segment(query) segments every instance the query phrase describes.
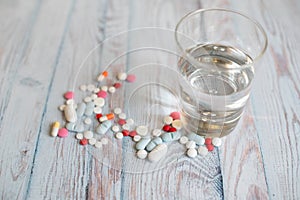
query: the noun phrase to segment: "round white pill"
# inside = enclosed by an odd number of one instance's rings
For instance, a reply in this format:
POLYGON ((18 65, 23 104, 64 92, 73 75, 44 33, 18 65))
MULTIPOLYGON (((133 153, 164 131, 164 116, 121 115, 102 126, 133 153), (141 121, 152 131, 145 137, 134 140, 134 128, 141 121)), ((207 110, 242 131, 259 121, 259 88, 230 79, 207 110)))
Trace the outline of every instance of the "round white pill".
POLYGON ((119 119, 126 119, 126 114, 125 113, 121 113, 118 115, 119 119))
POLYGON ((182 124, 181 120, 175 120, 172 122, 172 126, 178 130, 180 130, 182 128, 182 124))
POLYGON ((92 138, 88 140, 89 144, 91 145, 95 145, 97 141, 95 138, 92 138))
POLYGON ((136 129, 137 134, 141 135, 142 136, 146 136, 148 132, 148 130, 147 126, 138 126, 136 129))
POLYGON ((93 92, 96 93, 97 93, 101 90, 99 88, 95 88, 93 92))
POLYGON ((105 105, 105 101, 104 98, 99 97, 94 100, 95 105, 102 107, 105 105))
POLYGON ((186 148, 190 149, 191 148, 195 148, 196 146, 196 145, 195 141, 188 141, 186 144, 186 148))
POLYGON ((84 121, 85 124, 90 125, 92 122, 93 121, 89 118, 85 118, 84 121))
POLYGON ((162 132, 161 129, 155 129, 152 131, 152 135, 156 137, 159 137, 160 136, 162 132))
POLYGON ((122 125, 122 129, 125 130, 129 130, 130 128, 131 127, 127 124, 123 124, 125 125, 122 125))
POLYGON ((221 139, 216 137, 217 138, 213 138, 212 140, 212 144, 217 147, 221 146, 222 142, 221 139))
POLYGON ((208 154, 208 150, 206 146, 199 146, 198 151, 199 155, 204 156, 206 156, 208 154))
POLYGON ((102 113, 102 108, 98 106, 96 106, 93 111, 94 111, 94 113, 98 114, 102 113))
POLYGON ((61 111, 65 111, 64 110, 66 106, 67 105, 63 104, 59 106, 59 110, 61 111))
POLYGON ((75 137, 77 137, 75 138, 79 140, 83 139, 83 134, 81 133, 77 133, 75 137))
POLYGON ((196 157, 197 155, 197 150, 194 148, 189 148, 187 151, 187 155, 192 158, 196 157))
POLYGON ((95 94, 93 94, 90 96, 92 100, 95 100, 98 96, 95 94))
POLYGON ((148 153, 146 150, 142 149, 138 151, 137 152, 137 157, 141 159, 145 159, 147 157, 148 153))
POLYGON ((108 91, 108 87, 106 86, 101 86, 101 90, 105 91, 106 93, 108 91))
POLYGON ((169 116, 165 116, 163 121, 164 121, 165 124, 169 124, 168 125, 172 123, 173 119, 173 118, 169 116))
POLYGON ((86 91, 87 90, 87 86, 83 84, 84 85, 80 85, 79 89, 82 91, 86 91))
POLYGON ((131 118, 130 118, 126 120, 126 124, 131 125, 135 124, 134 123, 134 120, 131 118))
POLYGON ((86 102, 87 103, 92 101, 91 97, 88 96, 84 98, 84 102, 86 102))
POLYGON ((181 144, 186 144, 187 143, 189 139, 185 136, 182 136, 179 141, 181 144))
POLYGON ((116 88, 112 86, 108 88, 108 92, 113 93, 117 92, 116 91, 116 88))
POLYGON ((98 141, 95 143, 95 147, 97 148, 101 148, 102 146, 102 142, 98 141))
POLYGON ((121 132, 119 132, 115 134, 115 137, 118 139, 122 139, 123 137, 123 133, 121 132))
POLYGON ((68 99, 66 102, 67 106, 68 105, 74 104, 74 99, 68 99))
POLYGON ((135 142, 139 142, 141 140, 141 136, 139 135, 135 135, 133 138, 133 139, 135 142))
POLYGON ((114 113, 118 115, 122 113, 122 109, 118 107, 114 109, 114 113))
POLYGON ((114 125, 113 127, 112 125, 112 131, 116 133, 119 132, 120 129, 118 125, 114 125))
POLYGON ((126 80, 127 76, 127 74, 123 72, 120 72, 119 74, 118 72, 117 79, 122 81, 126 80))
POLYGON ((84 137, 84 138, 89 139, 93 138, 93 132, 91 131, 86 131, 83 133, 84 137))
POLYGON ((88 84, 87 86, 87 90, 91 92, 95 89, 95 85, 91 84, 88 84))
POLYGON ((106 138, 102 138, 101 141, 102 144, 104 145, 108 144, 108 139, 106 138))

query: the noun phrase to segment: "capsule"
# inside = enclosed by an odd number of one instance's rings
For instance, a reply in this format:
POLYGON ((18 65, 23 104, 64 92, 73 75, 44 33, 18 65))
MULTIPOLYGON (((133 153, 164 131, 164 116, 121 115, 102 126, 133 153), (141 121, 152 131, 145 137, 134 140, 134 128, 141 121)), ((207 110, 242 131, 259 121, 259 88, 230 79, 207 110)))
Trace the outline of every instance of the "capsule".
POLYGON ((56 121, 57 122, 54 122, 52 126, 51 135, 52 137, 56 137, 58 134, 59 129, 60 125, 60 123, 56 121))
POLYGON ((109 120, 114 119, 114 114, 112 113, 110 113, 104 116, 100 117, 99 121, 102 122, 109 120))
POLYGON ((104 80, 104 77, 105 79, 108 75, 108 72, 107 71, 103 71, 97 78, 98 81, 100 82, 104 80))

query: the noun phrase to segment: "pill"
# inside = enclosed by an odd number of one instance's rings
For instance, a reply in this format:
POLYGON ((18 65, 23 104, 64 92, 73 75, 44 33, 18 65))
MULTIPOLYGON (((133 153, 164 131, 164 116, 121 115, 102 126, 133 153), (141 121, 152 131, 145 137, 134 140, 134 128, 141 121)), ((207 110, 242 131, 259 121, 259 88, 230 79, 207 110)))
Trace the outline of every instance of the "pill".
POLYGON ((148 153, 146 150, 142 149, 138 151, 137 152, 137 157, 140 159, 145 159, 147 157, 148 153))
POLYGON ((113 123, 109 120, 106 121, 102 123, 97 126, 96 131, 98 134, 104 134, 111 128, 112 124, 113 123))
POLYGON ((158 137, 154 137, 156 138, 152 139, 152 143, 153 141, 156 145, 160 145, 159 144, 163 143, 163 142, 162 138, 158 137))
POLYGON ((91 84, 88 84, 87 86, 87 90, 91 92, 95 89, 95 85, 91 84))
POLYGON ((212 144, 212 139, 210 138, 205 138, 205 144, 207 145, 212 144))
POLYGON ((80 140, 80 144, 83 145, 83 146, 88 144, 88 140, 85 138, 84 138, 80 140))
POLYGON ((68 136, 68 130, 66 128, 62 128, 58 130, 58 136, 62 138, 64 138, 68 136))
POLYGON ((97 80, 100 82, 104 80, 104 77, 105 79, 108 75, 108 72, 107 71, 103 71, 102 73, 98 75, 97 80))
POLYGON ((101 90, 99 88, 95 88, 93 92, 96 94, 101 90))
POLYGON ((163 121, 165 122, 163 123, 170 125, 172 123, 173 119, 173 118, 169 116, 165 116, 163 121))
POLYGON ((153 162, 157 162, 158 161, 166 155, 168 148, 166 144, 164 143, 157 145, 148 155, 148 157, 149 161, 153 162))
POLYGON ((152 141, 151 141, 147 144, 146 149, 148 151, 152 151, 157 145, 152 141))
POLYGON ((122 109, 118 107, 116 108, 115 108, 113 112, 117 115, 121 114, 122 113, 122 109))
POLYGON ((93 132, 91 131, 86 131, 83 133, 84 137, 84 138, 89 139, 93 138, 93 132))
POLYGON ((94 102, 91 101, 87 103, 86 106, 85 113, 83 113, 87 116, 91 116, 93 114, 94 110, 94 102))
POLYGON ((94 138, 92 138, 88 140, 88 142, 91 146, 92 145, 96 144, 97 140, 94 138))
POLYGON ((66 106, 67 105, 63 104, 58 107, 60 111, 63 111, 66 106))
POLYGON ((176 132, 172 132, 171 135, 172 135, 172 139, 175 140, 175 141, 180 139, 181 135, 181 133, 177 131, 176 132))
POLYGON ((117 92, 116 91, 116 88, 113 86, 112 86, 108 88, 108 92, 113 93, 117 92))
POLYGON ((129 132, 130 134, 129 130, 122 130, 123 137, 124 136, 129 136, 129 132))
POLYGON ((166 125, 163 126, 162 130, 165 130, 163 131, 168 132, 171 127, 171 126, 166 124, 166 125))
POLYGON ((135 135, 133 138, 133 139, 135 142, 139 142, 141 140, 141 136, 139 135, 135 135))
POLYGON ((65 127, 70 131, 73 131, 75 126, 75 123, 71 122, 67 123, 66 123, 65 127))
POLYGON ((169 115, 174 119, 172 120, 176 120, 180 119, 180 112, 173 112, 169 115))
POLYGON ((98 140, 95 144, 96 149, 97 148, 101 148, 102 147, 102 143, 99 141, 98 140))
POLYGON ((217 138, 213 138, 212 140, 212 144, 217 147, 221 146, 222 142, 221 139, 216 137, 217 138))
POLYGON ((148 144, 151 140, 151 138, 142 138, 137 144, 136 142, 136 146, 135 146, 137 150, 145 149, 148 144))
POLYGON ((100 90, 97 94, 98 97, 102 98, 106 98, 107 96, 107 92, 103 90, 100 90))
POLYGON ((126 81, 131 82, 135 82, 136 78, 136 76, 132 74, 128 74, 126 78, 126 81))
POLYGON ((77 133, 75 137, 76 137, 76 139, 80 140, 84 138, 82 137, 84 137, 82 133, 77 133))
POLYGON ((120 131, 120 129, 118 125, 113 125, 111 129, 112 129, 112 131, 116 133, 120 131))
POLYGON ((161 137, 164 142, 169 142, 173 141, 172 136, 173 135, 169 132, 162 134, 161 137))
POLYGON ((74 100, 75 99, 68 99, 66 102, 67 105, 70 105, 75 103, 74 100))
POLYGON ((103 115, 101 113, 97 113, 99 114, 96 114, 96 119, 100 119, 103 115))
POLYGON ((89 118, 85 118, 84 121, 85 124, 90 125, 92 122, 93 121, 89 118))
POLYGON ((118 124, 122 126, 122 125, 126 124, 126 120, 122 119, 119 119, 118 122, 118 124))
POLYGON ((94 107, 93 113, 94 112, 96 114, 100 114, 102 112, 102 108, 98 106, 94 107))
POLYGON ((197 150, 194 148, 190 148, 187 150, 187 154, 189 158, 190 157, 193 158, 197 156, 197 150))
POLYGON ((108 144, 108 139, 106 138, 102 138, 101 141, 102 144, 104 145, 108 144))
POLYGON ((152 135, 156 137, 160 136, 162 132, 160 129, 155 129, 152 131, 152 135))
POLYGON ((168 131, 169 132, 176 132, 178 130, 174 127, 170 127, 168 131))
POLYGON ((73 99, 74 97, 74 92, 70 91, 68 91, 64 94, 64 98, 67 99, 73 99))
POLYGON ((56 121, 56 123, 55 121, 52 125, 51 134, 52 137, 56 137, 58 134, 59 129, 60 125, 60 123, 56 121))
POLYGON ((134 120, 131 118, 127 119, 126 120, 126 124, 131 125, 135 124, 134 123, 134 120))
POLYGON ((190 139, 188 140, 192 140, 195 141, 197 145, 202 146, 200 145, 204 145, 205 141, 205 139, 201 136, 196 134, 196 133, 191 132, 186 136, 190 139))
POLYGON ((77 115, 73 105, 71 103, 70 105, 66 105, 66 107, 64 109, 64 115, 67 121, 70 122, 76 122, 77 120, 77 115))
POLYGON ((112 113, 108 113, 110 114, 106 114, 106 115, 99 118, 99 121, 102 122, 109 120, 115 119, 114 118, 114 114, 112 113))
POLYGON ((79 89, 82 91, 86 91, 87 90, 87 86, 83 84, 84 85, 80 85, 79 89))
MULTIPOLYGON (((130 131, 129 134, 130 137, 133 137, 137 135, 137 133, 134 129, 133 131, 130 131)), ((124 125, 123 124, 123 126, 124 126, 124 125)))
POLYGON ((146 126, 141 125, 143 126, 138 126, 136 129, 137 134, 141 135, 142 136, 146 136, 148 132, 148 127, 146 126))
POLYGON ((84 113, 86 108, 86 104, 84 102, 80 102, 82 103, 79 103, 77 108, 76 111, 78 117, 82 117, 84 113))
POLYGON ((84 131, 84 126, 82 122, 78 122, 74 123, 72 122, 68 122, 70 123, 67 123, 65 127, 70 131, 76 132, 80 132, 84 131))
POLYGON ((187 149, 192 148, 196 148, 196 144, 195 141, 188 141, 186 144, 186 148, 189 148, 187 149))
POLYGON ((91 97, 88 96, 84 98, 84 102, 87 103, 92 101, 91 97))
POLYGON ((118 72, 117 79, 122 81, 126 80, 127 76, 127 74, 123 72, 120 72, 119 74, 118 72))
POLYGON ((105 101, 104 98, 98 97, 94 100, 94 104, 97 106, 102 107, 105 105, 105 101))
POLYGON ((190 140, 185 136, 181 136, 181 137, 179 141, 181 144, 185 144, 190 140))
POLYGON ((124 119, 125 121, 126 117, 126 114, 125 113, 122 113, 118 114, 119 119, 124 119))
POLYGON ((206 146, 208 150, 209 151, 213 151, 214 147, 212 144, 206 144, 206 146))
POLYGON ((92 100, 95 100, 98 96, 95 94, 93 94, 90 96, 92 100))
POLYGON ((101 90, 107 92, 108 91, 108 87, 104 85, 105 86, 101 86, 101 90))
POLYGON ((181 120, 174 120, 172 123, 172 127, 177 128, 175 129, 180 130, 182 128, 182 124, 181 120))
POLYGON ((123 137, 123 133, 121 132, 117 132, 115 135, 116 138, 118 139, 122 139, 123 137))
POLYGON ((125 125, 122 125, 122 129, 127 130, 131 129, 129 128, 131 127, 127 124, 123 124, 125 125))
POLYGON ((199 155, 204 156, 206 156, 208 153, 208 149, 204 146, 199 146, 198 151, 199 155))
POLYGON ((123 85, 121 83, 117 82, 118 83, 114 83, 113 87, 115 87, 117 89, 121 87, 123 85))

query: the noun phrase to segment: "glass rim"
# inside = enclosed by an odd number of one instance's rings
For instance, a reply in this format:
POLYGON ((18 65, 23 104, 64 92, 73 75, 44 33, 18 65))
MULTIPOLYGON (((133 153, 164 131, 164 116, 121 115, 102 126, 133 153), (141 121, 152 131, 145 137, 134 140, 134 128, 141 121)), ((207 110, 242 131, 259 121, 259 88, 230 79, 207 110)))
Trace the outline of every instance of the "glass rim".
MULTIPOLYGON (((180 43, 178 37, 178 35, 184 35, 184 34, 178 31, 178 30, 184 21, 190 18, 195 15, 209 11, 221 11, 239 15, 241 17, 243 17, 248 20, 255 25, 262 34, 264 39, 264 41, 263 48, 261 49, 259 54, 253 58, 252 57, 253 62, 255 62, 260 59, 265 52, 267 48, 268 44, 268 40, 267 35, 264 29, 259 22, 244 14, 238 11, 221 8, 206 8, 204 9, 200 9, 192 11, 188 13, 181 18, 176 25, 175 30, 175 40, 177 45, 184 54, 189 58, 193 60, 194 60, 193 56, 192 56, 188 53, 185 50, 180 43)), ((189 37, 187 36, 185 35, 185 37, 189 37)))

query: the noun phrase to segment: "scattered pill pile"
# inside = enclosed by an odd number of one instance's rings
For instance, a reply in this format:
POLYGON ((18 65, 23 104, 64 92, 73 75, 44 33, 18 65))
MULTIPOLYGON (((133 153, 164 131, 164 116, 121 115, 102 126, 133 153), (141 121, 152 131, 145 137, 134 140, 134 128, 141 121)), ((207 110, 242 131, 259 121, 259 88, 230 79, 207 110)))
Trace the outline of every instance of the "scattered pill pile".
POLYGON ((109 74, 106 70, 97 76, 98 85, 91 84, 83 85, 78 86, 80 90, 89 94, 77 105, 74 98, 75 96, 73 91, 68 91, 64 94, 65 104, 59 106, 59 110, 64 112, 65 124, 62 128, 60 125, 61 123, 57 121, 53 123, 50 135, 54 137, 59 137, 64 138, 68 136, 70 132, 76 133, 75 137, 79 142, 80 145, 91 145, 97 148, 102 148, 102 146, 107 145, 109 141, 105 135, 112 131, 116 139, 122 139, 130 136, 135 143, 136 152, 136 156, 141 159, 147 159, 152 162, 157 162, 167 154, 169 144, 175 141, 178 141, 187 148, 186 156, 193 158, 198 155, 203 156, 207 155, 209 151, 213 151, 215 147, 219 147, 222 143, 220 138, 205 138, 195 133, 189 133, 186 135, 182 135, 181 130, 183 125, 181 119, 180 113, 176 111, 173 112, 163 118, 163 126, 152 130, 146 125, 135 125, 133 118, 127 118, 126 114, 121 108, 117 107, 108 112, 104 112, 108 94, 112 94, 122 87, 123 82, 134 83, 136 79, 135 75, 121 72, 116 75, 116 81, 111 85, 101 85, 101 82, 107 78, 109 74))

